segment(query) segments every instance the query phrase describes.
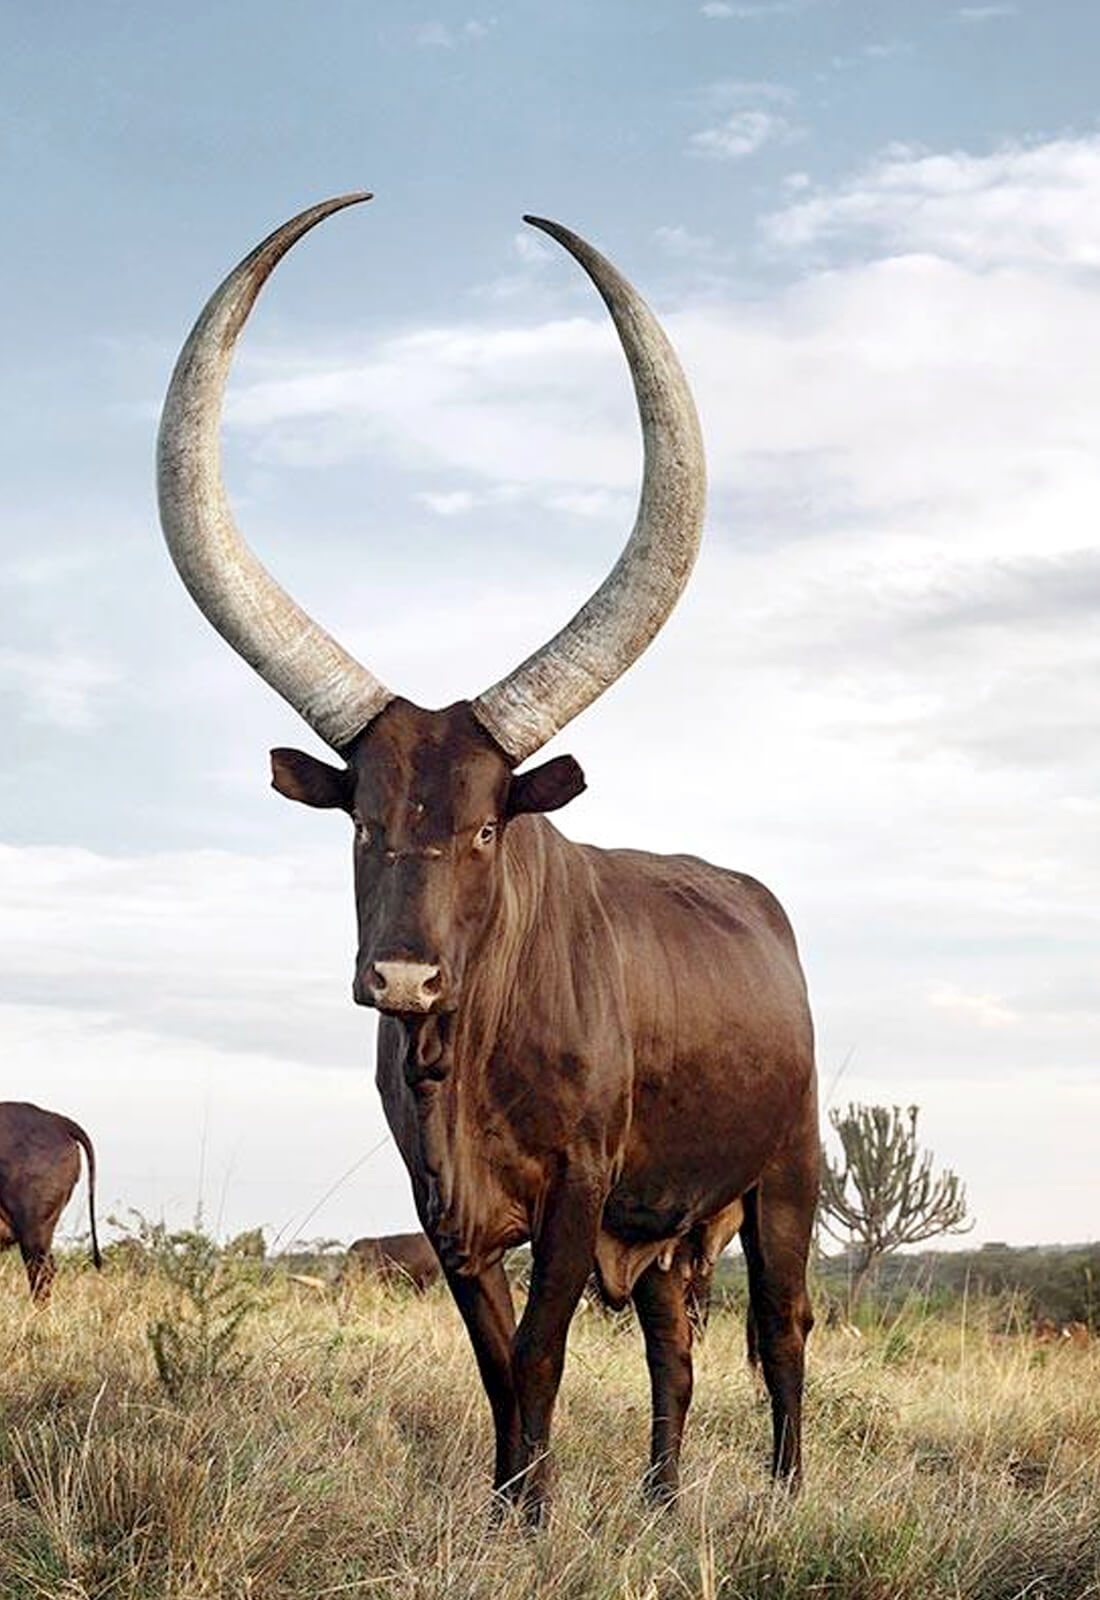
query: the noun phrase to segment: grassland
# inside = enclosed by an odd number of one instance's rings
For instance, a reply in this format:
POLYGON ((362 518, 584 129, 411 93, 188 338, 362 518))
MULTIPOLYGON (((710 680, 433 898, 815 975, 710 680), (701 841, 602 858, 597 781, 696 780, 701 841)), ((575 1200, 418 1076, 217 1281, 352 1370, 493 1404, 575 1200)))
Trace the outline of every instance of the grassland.
POLYGON ((257 1303, 236 1334, 241 1368, 171 1399, 156 1374, 146 1330, 170 1310, 161 1278, 118 1266, 100 1276, 65 1266, 48 1313, 30 1311, 15 1261, 0 1265, 0 1595, 5 1600, 285 1600, 342 1596, 682 1600, 839 1596, 876 1600, 1080 1600, 1100 1593, 1100 1355, 1092 1349, 1038 1348, 1026 1333, 1001 1332, 1002 1309, 979 1304, 936 1318, 905 1310, 857 1340, 827 1328, 814 1333, 807 1407, 808 1484, 794 1503, 767 1485, 768 1411, 745 1366, 739 1317, 719 1310, 699 1354, 682 1501, 672 1513, 652 1513, 637 1492, 648 1432, 648 1391, 637 1329, 591 1312, 577 1318, 555 1428, 557 1495, 550 1529, 534 1538, 517 1527, 489 1528, 489 1423, 465 1337, 443 1292, 420 1299, 375 1289, 328 1297, 279 1275, 247 1291, 257 1303))

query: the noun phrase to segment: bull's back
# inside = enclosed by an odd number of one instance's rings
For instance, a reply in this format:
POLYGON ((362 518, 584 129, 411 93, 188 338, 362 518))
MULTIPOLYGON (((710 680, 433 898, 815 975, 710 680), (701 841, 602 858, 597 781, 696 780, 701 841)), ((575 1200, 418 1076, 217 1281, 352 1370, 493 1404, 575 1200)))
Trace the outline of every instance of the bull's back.
POLYGON ((18 1234, 23 1221, 51 1215, 63 1206, 72 1192, 80 1173, 80 1152, 66 1118, 29 1103, 0 1101, 0 1210, 18 1234))
POLYGON ((597 870, 601 896, 615 932, 635 1039, 645 1053, 648 1044, 680 1054, 699 1047, 717 1029, 726 1033, 732 1022, 747 1039, 811 1043, 806 987, 792 927, 776 897, 758 880, 691 856, 666 856, 625 850, 598 852, 597 870))

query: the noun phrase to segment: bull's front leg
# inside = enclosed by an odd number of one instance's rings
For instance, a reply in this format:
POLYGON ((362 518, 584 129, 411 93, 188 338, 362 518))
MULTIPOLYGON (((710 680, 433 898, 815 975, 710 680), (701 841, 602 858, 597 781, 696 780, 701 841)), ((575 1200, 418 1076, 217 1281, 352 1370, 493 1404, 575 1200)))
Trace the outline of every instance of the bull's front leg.
POLYGON ((494 1489, 498 1495, 510 1495, 520 1468, 520 1424, 511 1365, 511 1355, 515 1324, 511 1293, 503 1266, 499 1263, 476 1277, 463 1277, 447 1271, 446 1276, 453 1297, 466 1325, 493 1417, 495 1438, 494 1489))
POLYGON ((532 1269, 529 1296, 513 1343, 512 1369, 521 1429, 518 1469, 511 1491, 533 1525, 542 1521, 547 1498, 549 1437, 553 1410, 561 1379, 569 1325, 593 1265, 595 1245, 604 1196, 591 1180, 577 1181, 565 1176, 549 1191, 538 1230, 532 1241, 532 1269))

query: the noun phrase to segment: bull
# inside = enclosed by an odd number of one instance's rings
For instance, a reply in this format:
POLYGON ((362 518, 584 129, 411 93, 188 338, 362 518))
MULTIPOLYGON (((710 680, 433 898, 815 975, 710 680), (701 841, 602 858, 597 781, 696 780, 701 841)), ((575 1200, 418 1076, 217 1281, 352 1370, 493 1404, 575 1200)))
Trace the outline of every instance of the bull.
POLYGON ((659 1500, 676 1495, 682 1433, 692 1391, 692 1317, 720 1251, 739 1232, 750 1283, 750 1354, 757 1351, 772 1403, 772 1473, 790 1483, 800 1475, 804 1342, 813 1323, 805 1271, 819 1178, 813 1031, 794 935, 781 906, 757 880, 692 857, 573 844, 546 819, 586 787, 571 755, 516 770, 625 671, 658 632, 689 578, 701 535, 706 473, 695 407, 675 354, 649 308, 603 255, 558 223, 526 218, 575 257, 607 304, 633 379, 645 444, 637 521, 617 565, 568 625, 511 673, 475 698, 429 711, 393 693, 300 609, 243 543, 222 486, 218 445, 222 397, 235 342, 264 281, 290 246, 329 214, 368 195, 348 195, 313 207, 274 232, 232 271, 207 303, 179 357, 165 402, 157 451, 161 526, 182 579, 212 624, 342 759, 338 767, 289 748, 272 751, 272 785, 293 801, 346 813, 351 825, 358 940, 352 996, 379 1013, 376 1085, 410 1178, 416 1208, 468 1331, 495 1422, 495 1488, 538 1522, 547 1499, 549 1435, 571 1318, 593 1267, 610 1304, 634 1303, 643 1332, 653 1394, 648 1490, 659 1500), (531 1291, 518 1324, 501 1258, 524 1241, 532 1247, 531 1291))
POLYGON ((56 1269, 51 1247, 56 1226, 80 1175, 80 1149, 84 1149, 88 1171, 88 1200, 93 1262, 98 1269, 101 1265, 95 1218, 95 1158, 93 1144, 86 1133, 73 1119, 26 1102, 0 1102, 0 1251, 19 1245, 33 1299, 41 1305, 49 1300, 56 1269))
POLYGON ((341 1276, 344 1283, 365 1280, 412 1284, 418 1291, 428 1288, 438 1279, 441 1269, 439 1258, 429 1239, 421 1232, 359 1238, 349 1248, 341 1276))

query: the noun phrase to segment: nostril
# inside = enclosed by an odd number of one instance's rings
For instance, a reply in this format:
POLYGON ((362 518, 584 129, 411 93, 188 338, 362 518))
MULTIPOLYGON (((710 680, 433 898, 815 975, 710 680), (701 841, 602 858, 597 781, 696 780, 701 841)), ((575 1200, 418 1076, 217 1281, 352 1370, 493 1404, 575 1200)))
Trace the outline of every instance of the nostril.
POLYGON ((445 982, 440 966, 402 959, 398 960, 379 959, 364 966, 364 984, 369 996, 368 1002, 383 1010, 394 1012, 427 1012, 440 1000, 445 990, 445 982))

